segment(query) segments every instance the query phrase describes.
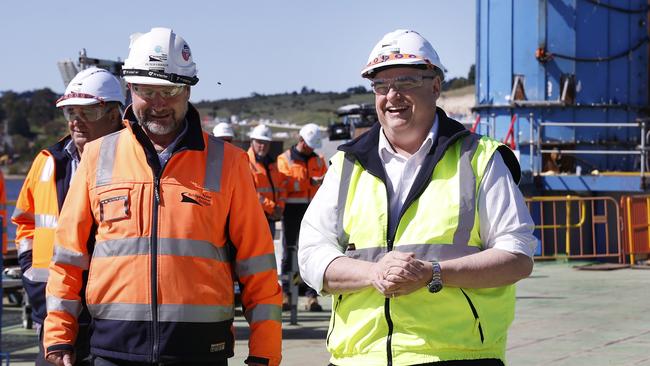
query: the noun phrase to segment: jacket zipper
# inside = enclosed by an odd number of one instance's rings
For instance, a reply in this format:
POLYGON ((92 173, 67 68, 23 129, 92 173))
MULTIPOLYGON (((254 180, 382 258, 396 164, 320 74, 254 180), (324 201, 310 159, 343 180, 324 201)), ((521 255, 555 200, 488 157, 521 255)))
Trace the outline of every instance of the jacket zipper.
POLYGON ((339 293, 338 300, 334 309, 333 316, 334 316, 331 329, 330 330, 326 338, 326 346, 329 346, 329 343, 330 337, 333 332, 335 325, 336 317, 335 315, 342 300, 343 295, 339 293))
POLYGON ((460 289, 461 291, 465 297, 470 307, 474 317, 477 322, 478 320, 478 329, 480 334, 480 338, 482 345, 484 342, 484 336, 482 328, 479 317, 477 311, 472 302, 470 298, 461 287, 460 289))
MULTIPOLYGON (((392 366, 392 342, 393 324, 392 319, 390 313, 390 298, 385 298, 385 315, 387 323, 388 329, 386 348, 387 352, 387 366, 392 366)), ((393 247, 393 240, 392 238, 387 241, 388 252, 392 251, 393 247)))
MULTIPOLYGON (((157 289, 157 266, 158 220, 158 212, 160 201, 160 176, 154 176, 154 198, 152 218, 152 232, 150 250, 151 248, 151 269, 152 313, 152 333, 153 337, 152 350, 152 362, 158 362, 159 340, 158 308, 157 289)), ((162 176, 162 168, 160 173, 162 176)))

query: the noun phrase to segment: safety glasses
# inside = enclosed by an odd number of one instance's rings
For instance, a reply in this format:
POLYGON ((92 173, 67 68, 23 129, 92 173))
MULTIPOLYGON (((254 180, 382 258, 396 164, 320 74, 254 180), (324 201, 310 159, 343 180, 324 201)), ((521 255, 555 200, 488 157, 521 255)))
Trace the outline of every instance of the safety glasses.
POLYGON ((396 78, 388 79, 372 79, 371 86, 375 94, 380 95, 387 95, 391 87, 397 92, 410 90, 419 87, 423 85, 423 79, 433 79, 435 76, 401 76, 396 78))
POLYGON ((93 106, 65 106, 61 108, 63 112, 64 116, 67 121, 71 121, 78 120, 85 122, 96 122, 107 114, 110 109, 110 107, 95 105, 93 106))
POLYGON ((172 98, 177 96, 181 94, 184 90, 186 86, 153 86, 137 84, 131 84, 131 91, 139 97, 148 100, 154 99, 157 93, 161 98, 166 99, 172 98))

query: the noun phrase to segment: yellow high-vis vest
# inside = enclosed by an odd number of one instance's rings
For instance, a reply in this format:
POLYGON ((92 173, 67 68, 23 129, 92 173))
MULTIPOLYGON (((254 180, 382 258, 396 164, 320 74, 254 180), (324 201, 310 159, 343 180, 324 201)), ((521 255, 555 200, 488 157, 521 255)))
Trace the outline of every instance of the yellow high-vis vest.
MULTIPOLYGON (((374 288, 334 296, 333 311, 327 338, 327 348, 332 355, 331 362, 337 366, 382 365, 409 365, 448 360, 496 358, 505 361, 505 352, 507 331, 514 317, 515 293, 514 284, 505 287, 478 289, 446 287, 434 295, 424 287, 408 295, 387 299, 374 288)), ((332 158, 332 163, 341 173, 338 214, 339 242, 348 257, 376 262, 388 251, 414 252, 418 259, 426 261, 442 261, 465 256, 482 251, 477 200, 477 193, 487 165, 501 144, 489 138, 467 133, 449 145, 434 168, 428 183, 414 201, 403 208, 393 239, 389 233, 389 207, 386 184, 378 177, 369 173, 351 153, 339 152, 332 158)))

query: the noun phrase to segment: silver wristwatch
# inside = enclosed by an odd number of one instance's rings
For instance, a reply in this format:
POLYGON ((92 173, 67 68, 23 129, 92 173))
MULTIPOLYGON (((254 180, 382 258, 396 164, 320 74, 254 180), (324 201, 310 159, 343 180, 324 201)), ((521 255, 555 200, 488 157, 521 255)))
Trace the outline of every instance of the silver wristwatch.
POLYGON ((436 293, 442 290, 443 286, 441 276, 441 269, 440 264, 436 261, 432 261, 432 266, 433 272, 431 281, 427 283, 427 287, 430 293, 436 293))

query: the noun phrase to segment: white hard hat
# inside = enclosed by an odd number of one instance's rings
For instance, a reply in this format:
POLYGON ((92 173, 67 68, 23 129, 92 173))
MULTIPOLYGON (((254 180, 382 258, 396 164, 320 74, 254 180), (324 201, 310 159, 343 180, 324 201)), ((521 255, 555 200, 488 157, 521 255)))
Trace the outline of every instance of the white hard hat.
POLYGON ((252 130, 250 134, 250 138, 253 139, 264 141, 272 141, 272 133, 271 129, 267 126, 263 124, 259 124, 259 125, 252 129, 252 130))
POLYGON ((366 67, 361 71, 362 77, 369 78, 381 68, 397 65, 425 65, 430 67, 435 66, 443 73, 447 71, 442 64, 437 53, 430 43, 416 31, 400 29, 386 34, 375 46, 371 52, 366 67))
POLYGON ((127 83, 157 85, 194 85, 198 82, 196 66, 192 59, 192 54, 189 46, 182 37, 178 36, 170 28, 153 28, 147 33, 136 33, 131 35, 130 51, 128 57, 124 62, 122 69, 122 74, 127 83))
POLYGON ((320 130, 317 124, 311 123, 305 125, 300 129, 299 134, 310 148, 315 149, 320 148, 322 144, 320 130))
POLYGON ((225 122, 221 122, 216 125, 213 130, 213 135, 216 137, 234 137, 234 132, 232 128, 229 124, 225 122))
POLYGON ((90 105, 105 102, 118 102, 124 105, 125 99, 122 91, 122 87, 119 80, 107 70, 95 67, 90 67, 79 72, 70 82, 67 87, 63 96, 57 100, 56 107, 61 107, 71 105, 90 105))

